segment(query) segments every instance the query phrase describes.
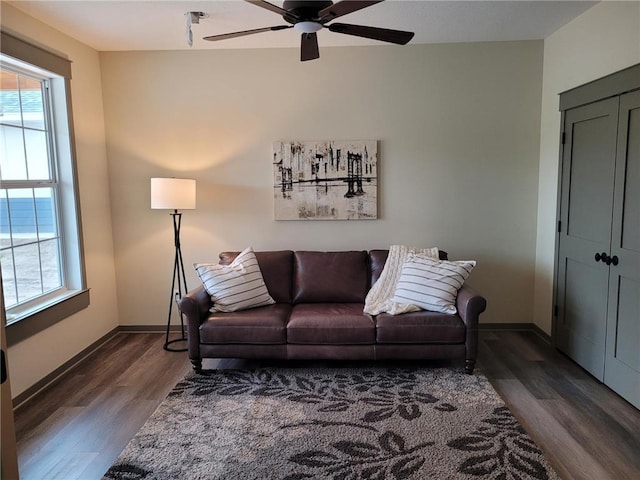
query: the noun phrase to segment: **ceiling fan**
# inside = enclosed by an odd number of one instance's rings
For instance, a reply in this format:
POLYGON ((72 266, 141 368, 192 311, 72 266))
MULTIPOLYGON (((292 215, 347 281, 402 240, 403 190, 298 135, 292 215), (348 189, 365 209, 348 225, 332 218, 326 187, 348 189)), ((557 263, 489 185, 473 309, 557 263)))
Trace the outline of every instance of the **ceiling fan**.
POLYGON ((306 0, 284 0, 282 8, 268 2, 260 0, 245 0, 250 3, 281 15, 289 25, 280 25, 216 35, 204 37, 204 40, 215 41, 244 36, 262 32, 282 30, 293 28, 301 33, 301 61, 313 60, 319 58, 319 50, 316 32, 324 28, 333 32, 367 38, 402 45, 408 43, 414 36, 413 32, 341 23, 326 24, 337 18, 380 2, 384 0, 342 0, 334 4, 332 1, 306 0))

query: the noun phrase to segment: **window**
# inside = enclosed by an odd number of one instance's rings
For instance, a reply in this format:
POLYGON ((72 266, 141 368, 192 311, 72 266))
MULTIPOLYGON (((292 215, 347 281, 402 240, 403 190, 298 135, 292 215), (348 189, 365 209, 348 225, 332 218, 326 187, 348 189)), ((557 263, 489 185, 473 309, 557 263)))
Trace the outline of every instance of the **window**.
POLYGON ((0 70, 0 177, 2 184, 0 191, 0 261, 2 272, 5 307, 10 310, 17 306, 23 306, 63 287, 63 277, 57 207, 58 189, 56 159, 54 154, 47 79, 35 77, 3 66, 0 70))
POLYGON ((67 60, 2 33, 2 52, 0 56, 0 260, 3 295, 7 319, 7 339, 18 341, 87 306, 88 300, 84 271, 76 180, 71 116, 68 101, 70 70, 67 60))

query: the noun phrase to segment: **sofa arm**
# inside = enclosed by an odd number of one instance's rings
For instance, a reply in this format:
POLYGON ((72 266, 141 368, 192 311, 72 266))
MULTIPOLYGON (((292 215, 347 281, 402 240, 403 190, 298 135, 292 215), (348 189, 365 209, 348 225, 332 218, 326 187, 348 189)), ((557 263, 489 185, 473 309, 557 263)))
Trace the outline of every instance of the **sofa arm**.
POLYGON ((479 315, 486 310, 486 299, 465 284, 458 292, 456 302, 456 306, 459 315, 465 324, 467 328, 477 329, 479 320, 479 315))
POLYGON ((466 349, 465 372, 472 374, 477 356, 478 342, 478 327, 480 314, 486 310, 486 299, 469 287, 464 285, 458 292, 456 303, 456 307, 460 316, 466 327, 466 336, 465 343, 466 349))
POLYGON ((200 286, 190 291, 178 301, 178 305, 181 312, 187 319, 188 347, 189 356, 192 362, 200 360, 199 343, 200 343, 199 332, 199 327, 207 318, 211 304, 210 296, 201 284, 200 286))

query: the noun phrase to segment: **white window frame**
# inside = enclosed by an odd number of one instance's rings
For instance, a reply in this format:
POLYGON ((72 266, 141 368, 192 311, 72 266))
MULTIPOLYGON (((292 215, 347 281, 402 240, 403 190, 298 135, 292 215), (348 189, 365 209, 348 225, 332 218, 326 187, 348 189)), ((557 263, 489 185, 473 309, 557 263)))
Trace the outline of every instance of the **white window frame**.
MULTIPOLYGON (((53 174, 53 183, 57 184, 56 193, 58 232, 60 239, 60 254, 63 287, 7 310, 7 342, 11 345, 39 332, 77 312, 89 305, 89 291, 86 284, 79 198, 77 177, 70 90, 71 68, 69 60, 6 33, 2 31, 0 63, 6 68, 47 79, 53 136, 50 143, 56 163, 53 174)), ((21 182, 7 182, 7 187, 16 186, 21 182)))

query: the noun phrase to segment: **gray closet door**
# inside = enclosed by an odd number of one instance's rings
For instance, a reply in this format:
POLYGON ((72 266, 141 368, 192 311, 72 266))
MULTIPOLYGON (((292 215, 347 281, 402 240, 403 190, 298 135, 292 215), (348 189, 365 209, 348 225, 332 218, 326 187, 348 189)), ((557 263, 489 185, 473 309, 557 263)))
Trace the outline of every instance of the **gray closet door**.
POLYGON ((618 114, 619 98, 612 98, 566 111, 564 121, 565 143, 563 150, 558 257, 557 321, 555 335, 557 346, 598 379, 603 382, 604 375, 607 309, 607 300, 609 292, 609 268, 602 256, 610 253, 618 114))
POLYGON ((640 409, 640 91, 620 96, 620 105, 613 220, 611 246, 611 260, 609 286, 609 301, 607 323, 606 357, 604 383, 640 409))

